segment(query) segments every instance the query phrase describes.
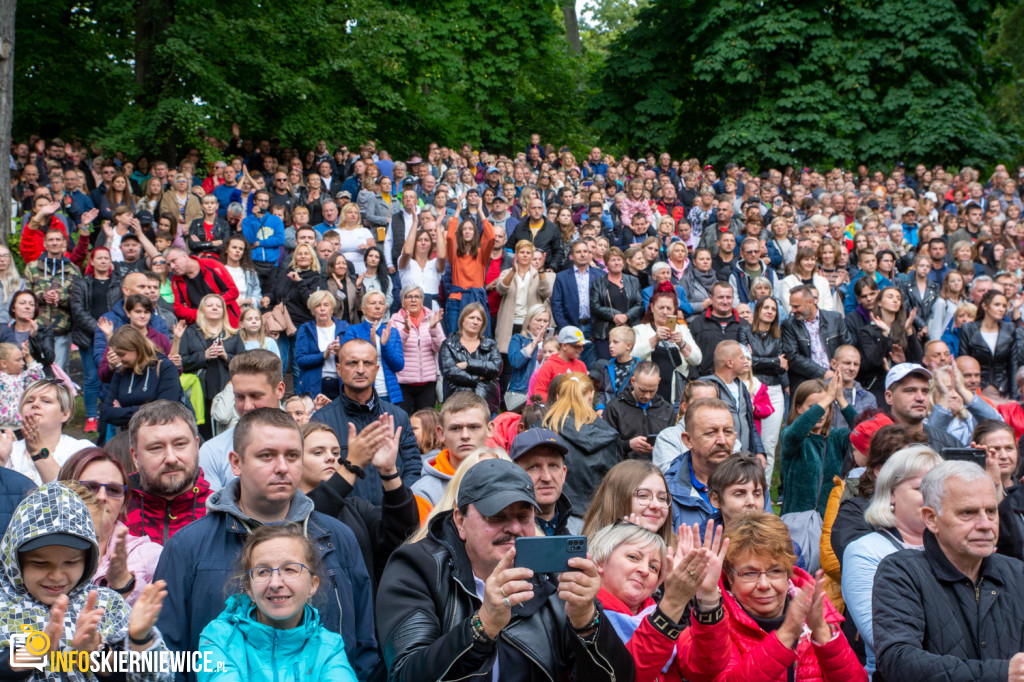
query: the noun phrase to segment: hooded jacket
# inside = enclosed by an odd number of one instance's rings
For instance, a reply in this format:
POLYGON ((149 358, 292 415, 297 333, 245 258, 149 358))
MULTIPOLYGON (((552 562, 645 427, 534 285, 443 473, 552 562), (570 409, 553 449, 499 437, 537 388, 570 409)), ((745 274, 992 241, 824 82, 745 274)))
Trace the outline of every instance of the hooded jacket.
POLYGON ((456 467, 452 466, 448 449, 446 448, 433 457, 426 459, 422 465, 421 476, 412 487, 412 491, 415 497, 421 519, 425 519, 434 506, 439 502, 445 491, 449 481, 453 478, 456 467))
MULTIPOLYGON (((60 642, 62 650, 70 647, 67 635, 75 632, 77 620, 86 605, 89 591, 98 590, 98 604, 105 608, 97 629, 104 642, 116 650, 127 646, 130 609, 118 594, 107 588, 94 586, 91 580, 99 563, 99 549, 89 510, 80 497, 63 485, 55 482, 43 485, 20 503, 0 544, 0 562, 2 566, 0 577, 0 679, 60 680, 86 680, 80 673, 54 673, 46 669, 26 674, 12 673, 9 666, 10 636, 25 627, 42 632, 49 620, 50 608, 31 595, 23 582, 18 551, 27 542, 46 535, 67 534, 90 542, 90 548, 85 551, 84 569, 78 583, 67 592, 68 604, 64 619, 65 633, 60 642)), ((168 674, 132 675, 132 679, 170 680, 172 675, 168 674)), ((158 633, 150 651, 167 650, 158 633)))
MULTIPOLYGON (((168 593, 158 622, 172 651, 196 651, 199 647, 200 632, 219 615, 233 590, 232 579, 237 570, 237 562, 250 531, 261 522, 247 516, 238 506, 239 479, 235 479, 224 488, 210 496, 207 515, 180 531, 169 540, 158 564, 154 578, 166 580, 168 593)), ((322 560, 321 617, 326 628, 342 635, 347 655, 360 680, 366 680, 378 661, 377 647, 373 632, 374 619, 372 586, 352 531, 338 520, 313 511, 313 501, 297 490, 284 522, 299 524, 317 548, 322 560)))
POLYGON ((606 473, 622 459, 618 433, 603 419, 597 418, 593 423, 580 425, 571 413, 559 429, 552 423, 551 428, 561 437, 568 450, 564 459, 568 472, 562 492, 570 501, 574 509, 582 511, 588 508, 594 493, 606 473))
POLYGON ((470 621, 482 602, 477 595, 473 570, 449 510, 431 521, 426 539, 397 549, 386 569, 378 598, 379 632, 390 681, 407 682, 422 680, 489 680, 496 661, 500 667, 502 682, 537 682, 568 679, 590 682, 633 682, 635 674, 632 658, 605 617, 600 617, 595 637, 588 643, 573 633, 551 574, 538 574, 532 579, 535 598, 512 609, 511 621, 502 630, 496 643, 474 643, 470 621))
POLYGON ((321 623, 317 609, 307 604, 302 621, 296 628, 280 629, 260 623, 256 618, 256 606, 246 593, 229 596, 225 610, 202 631, 199 642, 199 650, 209 655, 213 668, 223 667, 216 673, 198 673, 199 681, 229 678, 258 682, 292 682, 329 680, 333 682, 355 682, 357 678, 348 660, 341 636, 326 629, 321 623))
POLYGON ((130 476, 130 491, 126 505, 127 525, 132 535, 141 536, 145 535, 158 544, 165 545, 168 539, 184 527, 206 515, 206 501, 210 494, 209 484, 205 481, 202 470, 199 469, 196 481, 188 490, 169 500, 144 490, 141 485, 139 474, 135 473, 130 476))
POLYGON ((130 370, 113 374, 103 406, 102 415, 106 423, 117 426, 126 426, 140 406, 158 400, 180 401, 182 390, 177 369, 172 362, 161 354, 157 358, 155 362, 147 366, 140 375, 130 370), (120 404, 119 408, 113 405, 115 400, 120 404))

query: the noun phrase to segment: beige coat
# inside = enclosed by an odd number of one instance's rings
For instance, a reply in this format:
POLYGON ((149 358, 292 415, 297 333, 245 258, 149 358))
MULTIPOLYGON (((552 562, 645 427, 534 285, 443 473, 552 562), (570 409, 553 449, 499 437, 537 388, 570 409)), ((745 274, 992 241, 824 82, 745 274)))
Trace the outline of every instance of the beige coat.
MULTIPOLYGON (((177 223, 179 215, 179 205, 175 197, 175 191, 169 190, 163 194, 158 209, 158 213, 153 219, 157 219, 164 214, 170 214, 177 223)), ((184 224, 187 228, 194 220, 203 218, 203 213, 200 199, 190 191, 186 200, 184 215, 184 224)))
MULTIPOLYGON (((513 329, 518 282, 517 278, 513 277, 511 285, 505 287, 502 282, 511 269, 506 269, 500 273, 496 282, 496 291, 503 296, 496 318, 494 335, 501 353, 507 353, 513 329)), ((552 280, 539 274, 535 268, 531 267, 529 271, 530 275, 528 286, 526 309, 536 304, 543 304, 548 307, 552 291, 552 280)))

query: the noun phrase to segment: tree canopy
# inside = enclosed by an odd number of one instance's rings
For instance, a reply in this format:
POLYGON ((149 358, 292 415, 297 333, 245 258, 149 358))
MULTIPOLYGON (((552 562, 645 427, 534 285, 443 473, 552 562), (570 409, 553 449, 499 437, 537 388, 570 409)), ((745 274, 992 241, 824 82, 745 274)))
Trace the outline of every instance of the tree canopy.
POLYGON ((851 0, 783 0, 774 4, 741 0, 595 0, 580 24, 582 54, 578 53, 571 7, 559 0, 483 1, 429 0, 403 5, 376 0, 227 0, 213 4, 190 0, 20 0, 17 8, 14 134, 74 135, 131 153, 200 144, 204 135, 227 136, 231 123, 299 145, 375 137, 401 153, 434 140, 516 150, 533 131, 547 140, 579 146, 595 141, 615 151, 665 150, 754 165, 909 160, 981 163, 1016 151, 1024 131, 1022 36, 1024 13, 1019 2, 998 6, 987 0, 894 0, 880 4, 851 0))

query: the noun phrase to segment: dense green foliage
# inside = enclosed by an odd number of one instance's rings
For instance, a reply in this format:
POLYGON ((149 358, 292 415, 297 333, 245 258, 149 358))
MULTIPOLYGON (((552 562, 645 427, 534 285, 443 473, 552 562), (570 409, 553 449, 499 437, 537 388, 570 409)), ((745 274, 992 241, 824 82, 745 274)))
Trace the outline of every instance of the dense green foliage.
POLYGON ((279 135, 285 142, 309 146, 319 137, 351 143, 373 136, 401 154, 431 141, 468 142, 506 151, 521 149, 530 132, 580 148, 594 139, 616 153, 654 149, 760 164, 911 160, 957 162, 1002 159, 1016 152, 1024 135, 1024 4, 994 5, 995 0, 784 0, 774 3, 739 0, 592 0, 581 22, 582 56, 569 49, 561 6, 557 0, 496 3, 479 0, 425 0, 405 5, 376 0, 221 0, 20 0, 18 4, 14 134, 72 134, 134 153, 201 143, 204 134, 226 137, 235 120, 246 134, 279 135))

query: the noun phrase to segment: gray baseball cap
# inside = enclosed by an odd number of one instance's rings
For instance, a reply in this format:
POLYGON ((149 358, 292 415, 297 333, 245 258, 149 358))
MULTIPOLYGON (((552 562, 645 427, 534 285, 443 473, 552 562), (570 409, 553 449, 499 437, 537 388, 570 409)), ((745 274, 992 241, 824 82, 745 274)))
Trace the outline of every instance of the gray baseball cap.
POLYGON ((506 507, 517 502, 524 502, 538 508, 531 478, 523 469, 511 461, 502 459, 492 459, 482 461, 472 467, 465 475, 459 487, 457 502, 459 508, 472 504, 482 516, 489 517, 497 514, 506 507))

